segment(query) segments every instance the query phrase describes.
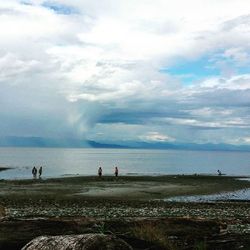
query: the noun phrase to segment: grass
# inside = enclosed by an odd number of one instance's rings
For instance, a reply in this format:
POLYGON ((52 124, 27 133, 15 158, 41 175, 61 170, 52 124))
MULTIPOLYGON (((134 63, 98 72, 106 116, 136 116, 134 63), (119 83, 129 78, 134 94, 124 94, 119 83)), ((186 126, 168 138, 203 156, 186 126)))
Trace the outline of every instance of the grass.
POLYGON ((161 249, 168 250, 177 250, 176 246, 168 239, 168 237, 164 231, 161 227, 154 224, 139 224, 134 228, 132 232, 133 236, 142 240, 144 240, 153 244, 154 244, 158 245, 161 249))
POLYGON ((198 241, 200 242, 196 242, 194 245, 194 250, 207 250, 207 248, 206 241, 198 241))

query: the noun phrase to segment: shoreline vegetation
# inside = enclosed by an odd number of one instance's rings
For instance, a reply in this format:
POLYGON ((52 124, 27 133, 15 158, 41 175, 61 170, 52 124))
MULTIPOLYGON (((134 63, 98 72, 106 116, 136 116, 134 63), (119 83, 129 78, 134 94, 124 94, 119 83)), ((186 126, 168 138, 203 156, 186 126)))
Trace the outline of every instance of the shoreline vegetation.
POLYGON ((116 178, 112 176, 104 176, 100 178, 95 176, 81 176, 45 179, 7 180, 0 180, 0 215, 2 212, 2 218, 0 222, 0 249, 19 249, 32 239, 41 235, 54 235, 88 233, 98 233, 113 234, 125 240, 135 249, 147 249, 150 245, 154 249, 168 249, 172 250, 187 249, 235 249, 239 246, 248 246, 250 237, 250 208, 249 201, 224 201, 196 203, 192 202, 167 202, 162 199, 175 196, 213 194, 220 192, 233 191, 250 188, 250 182, 246 180, 239 180, 240 176, 173 175, 166 175, 162 176, 120 176, 116 178))

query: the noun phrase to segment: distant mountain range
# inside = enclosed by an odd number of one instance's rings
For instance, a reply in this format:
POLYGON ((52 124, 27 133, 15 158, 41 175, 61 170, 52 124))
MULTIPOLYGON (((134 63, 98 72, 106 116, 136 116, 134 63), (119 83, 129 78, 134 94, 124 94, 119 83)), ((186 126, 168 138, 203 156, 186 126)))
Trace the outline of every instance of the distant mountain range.
POLYGON ((221 151, 250 151, 250 145, 242 145, 220 144, 207 144, 185 143, 177 143, 155 142, 137 142, 131 141, 114 144, 104 143, 87 140, 74 139, 70 138, 64 139, 56 138, 30 137, 6 136, 8 137, 0 137, 0 147, 44 147, 73 148, 126 148, 163 149, 186 150, 198 150, 221 151))
POLYGON ((242 145, 222 144, 215 144, 209 143, 205 144, 189 143, 175 143, 157 142, 153 143, 143 142, 131 142, 133 143, 129 143, 126 145, 130 145, 135 148, 156 149, 163 149, 184 150, 189 150, 218 151, 250 151, 250 145, 242 145))
POLYGON ((127 148, 126 146, 122 146, 113 144, 106 144, 88 140, 84 140, 68 138, 54 138, 32 137, 23 137, 11 136, 7 136, 5 137, 0 137, 0 147, 49 147, 70 148, 127 148))

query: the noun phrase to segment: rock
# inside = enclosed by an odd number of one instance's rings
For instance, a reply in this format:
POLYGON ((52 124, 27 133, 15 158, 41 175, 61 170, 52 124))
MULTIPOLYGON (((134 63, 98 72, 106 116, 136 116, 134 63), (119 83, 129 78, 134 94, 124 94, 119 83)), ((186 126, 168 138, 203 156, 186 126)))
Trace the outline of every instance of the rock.
POLYGON ((132 250, 132 247, 126 243, 126 242, 111 235, 97 234, 83 234, 81 235, 74 235, 52 236, 41 236, 34 239, 24 246, 21 250, 80 250, 99 250, 97 249, 104 250, 132 250))

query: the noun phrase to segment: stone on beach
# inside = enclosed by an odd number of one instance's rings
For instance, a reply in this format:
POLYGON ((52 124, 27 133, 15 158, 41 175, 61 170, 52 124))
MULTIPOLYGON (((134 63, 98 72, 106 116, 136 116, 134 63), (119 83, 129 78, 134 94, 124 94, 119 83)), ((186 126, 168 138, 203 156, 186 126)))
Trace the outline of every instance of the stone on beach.
POLYGON ((24 246, 22 250, 66 250, 94 250, 98 249, 107 250, 132 250, 132 247, 122 240, 116 237, 111 235, 97 234, 83 234, 81 235, 74 235, 52 236, 41 236, 34 239, 24 246))

